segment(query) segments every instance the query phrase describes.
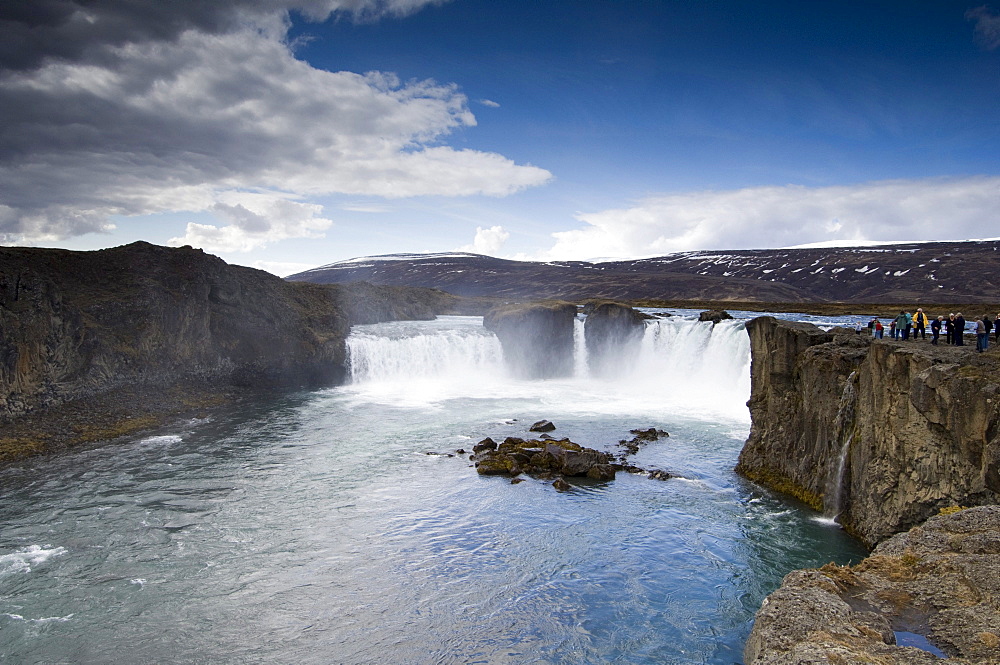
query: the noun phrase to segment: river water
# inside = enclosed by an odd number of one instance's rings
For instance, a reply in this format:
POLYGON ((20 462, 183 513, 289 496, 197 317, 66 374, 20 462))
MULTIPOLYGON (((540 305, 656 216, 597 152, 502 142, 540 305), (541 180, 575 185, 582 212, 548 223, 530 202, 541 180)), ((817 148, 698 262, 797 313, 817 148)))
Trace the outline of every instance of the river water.
POLYGON ((590 378, 580 324, 576 376, 561 380, 521 381, 506 377, 498 342, 474 316, 357 327, 349 341, 354 366, 350 385, 247 404, 147 435, 26 461, 0 471, 0 663, 450 663, 739 663, 754 611, 793 568, 858 561, 865 551, 829 521, 737 477, 732 470, 749 429, 749 350, 741 321, 705 324, 677 316, 649 323, 639 352, 612 378, 590 378), (570 491, 557 491, 548 481, 479 477, 465 454, 482 437, 526 436, 529 424, 544 417, 556 423, 555 434, 609 452, 635 428, 661 427, 671 436, 645 445, 632 462, 680 476, 664 481, 623 473, 610 483, 573 479, 570 491))

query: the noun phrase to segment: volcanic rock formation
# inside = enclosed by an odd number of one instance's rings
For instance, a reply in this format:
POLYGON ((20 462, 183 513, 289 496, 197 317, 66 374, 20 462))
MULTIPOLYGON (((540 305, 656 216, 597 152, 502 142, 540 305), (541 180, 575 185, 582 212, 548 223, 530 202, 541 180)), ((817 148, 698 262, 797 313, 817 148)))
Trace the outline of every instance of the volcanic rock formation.
POLYGON ((838 329, 825 332, 811 325, 761 317, 747 323, 752 355, 750 408, 752 421, 751 434, 740 455, 737 471, 751 479, 794 496, 838 519, 851 532, 870 545, 920 523, 947 506, 995 504, 1000 498, 1000 358, 995 351, 978 355, 969 347, 932 346, 927 342, 871 341, 869 337, 838 329))

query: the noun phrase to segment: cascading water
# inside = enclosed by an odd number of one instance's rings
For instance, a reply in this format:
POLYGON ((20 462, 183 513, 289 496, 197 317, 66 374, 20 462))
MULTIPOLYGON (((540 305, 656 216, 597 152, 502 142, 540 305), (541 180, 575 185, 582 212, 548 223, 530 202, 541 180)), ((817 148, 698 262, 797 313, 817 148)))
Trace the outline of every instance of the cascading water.
POLYGON ((855 383, 856 371, 852 371, 846 380, 838 406, 838 411, 835 421, 835 438, 841 443, 837 462, 834 473, 830 475, 827 482, 826 499, 824 503, 824 516, 834 521, 843 511, 843 486, 847 459, 854 436, 855 411, 857 399, 857 394, 855 383))
POLYGON ((578 316, 574 321, 574 377, 583 378, 589 376, 588 357, 585 334, 585 320, 578 316))
POLYGON ((648 321, 639 348, 610 375, 589 375, 580 325, 575 376, 540 382, 509 377, 498 341, 475 317, 442 317, 435 321, 358 326, 348 340, 353 372, 350 385, 238 405, 209 419, 179 423, 156 433, 0 469, 0 662, 108 663, 127 652, 130 662, 292 663, 552 663, 593 665, 611 662, 729 665, 739 661, 754 610, 790 569, 857 561, 865 551, 839 530, 736 477, 732 470, 748 429, 748 339, 740 322, 702 323, 683 317, 648 321), (571 490, 562 492, 540 477, 513 484, 503 477, 479 477, 465 451, 484 438, 529 437, 528 424, 543 417, 557 424, 553 435, 616 454, 632 428, 660 427, 671 436, 643 445, 631 461, 675 474, 666 482, 622 472, 611 482, 571 479, 571 490))
POLYGON ((381 324, 357 327, 348 339, 353 389, 369 394, 382 391, 387 399, 406 404, 436 402, 454 398, 487 398, 509 393, 539 399, 565 407, 602 412, 654 412, 682 407, 692 413, 719 414, 745 421, 749 418, 745 403, 749 396, 749 340, 741 321, 725 321, 715 325, 677 317, 647 321, 638 348, 623 354, 616 372, 598 378, 589 374, 583 319, 574 321, 574 376, 544 382, 517 379, 510 377, 503 364, 500 343, 475 317, 441 317, 435 322, 381 324))
POLYGON ((446 378, 455 379, 467 374, 502 372, 502 350, 495 336, 467 317, 440 317, 437 321, 421 325, 408 322, 358 327, 347 339, 352 382, 385 381, 446 378))

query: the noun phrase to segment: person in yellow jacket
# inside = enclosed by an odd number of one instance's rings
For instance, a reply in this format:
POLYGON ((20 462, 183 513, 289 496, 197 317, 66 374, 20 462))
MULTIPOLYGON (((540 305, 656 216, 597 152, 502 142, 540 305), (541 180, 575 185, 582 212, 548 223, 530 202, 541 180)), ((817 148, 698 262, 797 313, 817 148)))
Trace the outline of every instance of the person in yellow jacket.
POLYGON ((921 308, 918 308, 913 318, 914 331, 913 336, 915 340, 917 335, 920 334, 921 339, 926 339, 926 327, 928 323, 928 317, 921 308))

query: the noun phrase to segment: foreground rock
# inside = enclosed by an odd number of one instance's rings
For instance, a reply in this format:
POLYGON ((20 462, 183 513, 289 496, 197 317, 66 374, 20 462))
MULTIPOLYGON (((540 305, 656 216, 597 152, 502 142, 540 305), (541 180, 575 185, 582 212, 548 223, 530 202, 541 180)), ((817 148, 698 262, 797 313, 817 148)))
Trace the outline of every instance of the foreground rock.
POLYGON ((322 385, 340 382, 346 371, 346 337, 352 324, 399 318, 429 318, 450 308, 457 298, 440 292, 368 285, 330 286, 288 282, 262 271, 230 265, 195 248, 165 248, 141 242, 96 252, 0 247, 0 460, 76 442, 107 438, 154 425, 162 410, 159 399, 170 404, 166 411, 208 405, 234 388, 250 390, 322 385))
POLYGON ((587 315, 584 323, 588 365, 591 372, 599 377, 620 373, 620 367, 631 365, 638 353, 645 328, 645 320, 651 317, 625 304, 607 301, 588 303, 584 310, 587 315))
POLYGON ((941 662, 935 655, 917 648, 896 646, 895 630, 923 635, 955 664, 1000 664, 1000 506, 983 506, 929 519, 924 525, 885 541, 864 561, 853 567, 840 567, 830 564, 820 569, 796 571, 786 576, 781 588, 768 597, 759 611, 744 651, 746 665, 841 664, 919 665, 941 662))
POLYGON ((550 478, 556 476, 584 476, 598 480, 614 480, 616 470, 612 456, 603 452, 581 446, 566 439, 556 440, 526 440, 515 437, 507 437, 499 446, 489 438, 481 442, 473 448, 477 472, 482 475, 503 475, 516 476, 523 473, 550 478))
POLYGON ((762 317, 747 323, 752 355, 750 412, 752 420, 751 434, 739 457, 738 471, 752 480, 792 495, 830 515, 839 514, 843 526, 870 546, 920 523, 946 506, 1000 503, 1000 358, 996 350, 976 355, 971 347, 933 346, 926 342, 876 341, 849 331, 822 331, 814 326, 762 317))
POLYGON ((574 367, 574 325, 577 309, 574 304, 561 301, 545 301, 532 303, 503 305, 489 310, 484 317, 483 326, 496 334, 502 345, 505 363, 518 376, 525 378, 551 378, 571 375, 574 367))

